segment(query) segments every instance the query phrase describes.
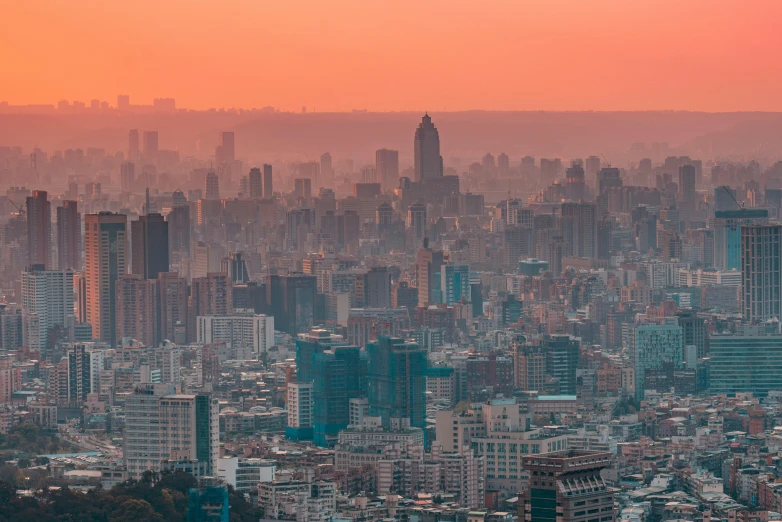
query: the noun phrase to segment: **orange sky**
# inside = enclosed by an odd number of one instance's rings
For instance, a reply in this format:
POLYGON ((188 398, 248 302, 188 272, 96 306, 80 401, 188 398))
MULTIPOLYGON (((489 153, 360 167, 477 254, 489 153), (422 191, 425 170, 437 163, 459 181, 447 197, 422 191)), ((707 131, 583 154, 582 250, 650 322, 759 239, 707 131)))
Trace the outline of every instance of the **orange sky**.
POLYGON ((60 99, 88 101, 94 97, 116 104, 116 94, 129 93, 133 103, 151 103, 152 97, 174 97, 181 108, 273 106, 296 111, 304 105, 317 111, 365 108, 372 110, 583 110, 682 109, 716 111, 745 110, 782 110, 782 3, 778 0, 161 0, 4 0, 0 20, 0 99, 14 104, 53 103, 60 99))

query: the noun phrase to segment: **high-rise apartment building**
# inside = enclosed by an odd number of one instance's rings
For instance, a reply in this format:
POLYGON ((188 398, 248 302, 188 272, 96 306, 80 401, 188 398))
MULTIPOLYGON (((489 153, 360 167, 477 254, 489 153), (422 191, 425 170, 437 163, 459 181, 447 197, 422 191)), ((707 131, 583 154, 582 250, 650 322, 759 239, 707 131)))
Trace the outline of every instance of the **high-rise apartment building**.
POLYGON ((380 182, 384 190, 392 190, 398 187, 399 183, 399 152, 395 150, 385 149, 380 149, 376 151, 376 162, 375 164, 377 181, 380 182))
POLYGON ((580 354, 579 341, 567 335, 553 335, 542 341, 541 345, 546 357, 546 369, 548 374, 553 378, 558 380, 561 394, 575 396, 577 389, 577 372, 580 354))
POLYGON ((416 281, 418 289, 418 306, 427 306, 432 303, 436 302, 433 295, 439 286, 439 281, 436 276, 445 263, 445 257, 443 251, 439 250, 433 250, 429 248, 423 248, 418 251, 417 256, 415 270, 416 281))
POLYGON ((437 178, 443 176, 443 162, 440 153, 440 145, 439 132, 432 122, 431 117, 426 113, 416 131, 414 142, 414 168, 416 181, 422 181, 426 179, 437 178))
POLYGON ((350 421, 350 400, 366 396, 366 360, 357 346, 334 346, 314 355, 312 362, 313 382, 313 440, 316 445, 324 447, 333 446, 337 441, 339 431, 346 428, 350 421))
POLYGON ((133 191, 135 187, 136 178, 135 177, 135 164, 129 161, 128 161, 121 164, 120 169, 120 185, 122 193, 128 192, 128 193, 133 191))
POLYGON ((188 288, 187 281, 175 272, 158 273, 158 341, 169 340, 177 344, 182 344, 186 343, 185 332, 188 316, 188 288))
POLYGON ((758 322, 773 319, 779 319, 782 315, 782 225, 755 225, 741 227, 741 271, 742 275, 741 298, 741 309, 744 320, 750 322, 758 322))
POLYGON ((690 207, 695 203, 696 197, 696 170, 694 165, 690 164, 686 164, 679 167, 678 201, 685 207, 690 207))
POLYGON ((130 129, 128 137, 128 158, 132 161, 139 158, 140 154, 140 146, 139 131, 136 129, 130 129))
POLYGON ((49 337, 56 327, 67 328, 74 319, 74 273, 70 270, 45 270, 42 265, 32 265, 22 273, 21 290, 23 332, 24 346, 30 349, 45 351, 49 346, 49 337))
POLYGON ((230 131, 219 132, 220 143, 218 149, 220 152, 217 158, 218 165, 229 164, 235 161, 236 157, 235 152, 235 133, 230 131))
POLYGON ((161 214, 155 213, 139 216, 139 220, 131 222, 132 256, 132 273, 140 276, 144 279, 157 279, 159 273, 169 272, 169 224, 161 214))
POLYGON ((159 338, 158 331, 158 319, 157 314, 158 308, 157 281, 152 279, 145 279, 137 274, 127 274, 115 281, 116 305, 116 338, 118 342, 125 338, 137 340, 147 346, 155 346, 159 338))
POLYGON ((190 245, 191 229, 190 208, 181 191, 175 191, 173 195, 174 197, 174 202, 171 210, 165 219, 169 224, 169 243, 170 261, 174 261, 181 258, 190 256, 190 245), (181 197, 180 201, 177 201, 177 195, 181 197))
POLYGON ((200 316, 213 315, 224 316, 233 314, 233 305, 232 282, 230 278, 226 273, 218 272, 209 272, 205 277, 193 278, 191 284, 191 292, 192 308, 191 313, 196 317, 200 316))
POLYGON ((130 478, 139 478, 146 470, 161 471, 163 462, 176 463, 186 463, 195 465, 207 475, 216 474, 219 449, 219 433, 218 400, 209 394, 170 394, 171 389, 167 386, 158 384, 140 384, 126 400, 126 419, 123 449, 123 459, 130 478))
POLYGON ((116 346, 116 294, 115 283, 127 270, 127 216, 108 212, 85 215, 85 248, 86 318, 88 323, 92 325, 93 337, 116 346))
POLYGON ((81 242, 82 235, 81 216, 78 210, 78 201, 66 200, 57 208, 56 217, 57 241, 57 253, 58 261, 57 268, 61 270, 70 269, 78 272, 81 268, 81 242))
POLYGON ((564 240, 567 256, 593 259, 598 257, 598 233, 599 207, 593 203, 578 203, 568 202, 562 204, 561 233, 564 240))
POLYGON ((367 392, 370 416, 380 417, 382 425, 391 426, 391 419, 402 419, 411 426, 423 429, 426 427, 426 389, 427 351, 416 343, 397 338, 381 336, 375 342, 367 344, 367 392))
POLYGON ((37 190, 32 192, 32 196, 26 198, 27 229, 28 251, 28 264, 33 265, 41 265, 45 268, 51 268, 51 205, 48 199, 48 192, 37 190))

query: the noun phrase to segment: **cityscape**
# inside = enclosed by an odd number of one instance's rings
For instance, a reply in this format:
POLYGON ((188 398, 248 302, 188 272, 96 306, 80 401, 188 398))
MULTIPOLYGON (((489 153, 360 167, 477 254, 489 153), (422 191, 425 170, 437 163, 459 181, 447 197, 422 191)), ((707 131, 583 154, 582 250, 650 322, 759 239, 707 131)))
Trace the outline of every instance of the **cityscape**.
MULTIPOLYGON (((198 67, 185 59, 154 77, 130 55, 76 80, 54 68, 50 86, 12 74, 0 111, 0 521, 49 520, 233 522, 782 522, 782 114, 765 91, 775 72, 740 87, 727 75, 760 59, 746 54, 746 42, 724 57, 724 83, 708 94, 701 84, 713 74, 711 61, 691 83, 667 43, 647 52, 671 61, 670 75, 683 86, 678 98, 665 89, 645 98, 634 78, 615 102, 556 90, 562 70, 551 71, 551 98, 521 90, 538 107, 508 102, 505 88, 520 88, 514 75, 502 87, 488 71, 477 95, 470 77, 438 99, 393 80, 359 96, 347 84, 366 80, 314 76, 300 86, 293 62, 269 62, 269 71, 242 71, 259 96, 239 95, 232 75, 183 88, 191 69, 214 65, 209 54, 198 67), (139 71, 118 94, 106 95, 114 69, 139 71), (138 83, 168 78, 172 86, 152 96, 138 83), (687 93, 697 86, 706 106, 687 93)), ((522 59, 515 45, 485 41, 485 26, 470 35, 465 13, 494 20, 499 28, 526 14, 543 24, 550 8, 498 2, 496 13, 473 12, 467 2, 455 2, 420 40, 446 56, 415 89, 436 91, 459 51, 474 66, 469 46, 522 59)), ((367 48, 393 43, 416 75, 422 63, 403 35, 382 27, 374 4, 337 22, 344 5, 321 15, 352 36, 362 21, 378 32, 367 48)), ((707 15, 711 22, 743 30, 760 8, 719 5, 707 15)), ((283 23, 268 38, 301 36, 281 57, 319 46, 283 23)), ((686 11, 666 5, 639 22, 639 30, 680 25, 659 17, 686 11)), ((107 5, 95 10, 95 26, 133 23, 106 17, 105 9, 138 15, 142 7, 107 5)), ((246 39, 229 31, 215 12, 215 49, 246 39)), ((235 31, 260 18, 260 8, 240 5, 235 31)), ((557 35, 581 12, 572 0, 563 0, 573 12, 558 15, 557 35)), ((219 7, 211 0, 180 11, 187 20, 219 7)), ((389 5, 389 19, 414 28, 413 16, 389 5)), ((173 25, 158 49, 165 56, 181 37, 173 25)), ((708 62, 708 53, 691 41, 680 45, 698 61, 708 62)), ((359 51, 333 57, 335 70, 342 59, 360 69, 359 51)), ((300 22, 306 28, 321 6, 310 0, 300 22)), ((595 9, 615 17, 620 2, 604 0, 595 9)), ((635 35, 620 34, 631 51, 641 52, 635 35)), ((619 50, 614 51, 627 77, 635 73, 619 50)), ((773 24, 763 19, 756 26, 759 42, 773 24)), ((283 5, 268 18, 298 15, 283 5)), ((540 48, 531 54, 559 56, 562 50, 540 48)), ((26 19, 25 7, 13 7, 12 18, 26 19)), ((8 65, 31 50, 18 49, 8 65)), ((398 66, 388 50, 389 72, 398 66)), ((780 9, 769 2, 768 19, 780 9)), ((74 13, 89 11, 79 0, 74 13)))

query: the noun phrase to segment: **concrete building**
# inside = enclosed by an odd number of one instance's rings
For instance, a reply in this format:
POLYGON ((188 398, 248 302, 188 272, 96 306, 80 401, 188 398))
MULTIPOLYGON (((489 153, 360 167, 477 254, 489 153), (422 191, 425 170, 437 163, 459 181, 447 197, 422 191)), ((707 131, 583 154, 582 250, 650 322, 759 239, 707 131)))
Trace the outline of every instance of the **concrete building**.
POLYGON ((274 317, 261 314, 237 315, 226 316, 198 316, 197 321, 197 342, 205 344, 224 342, 235 349, 248 349, 255 359, 260 356, 274 345, 274 317))

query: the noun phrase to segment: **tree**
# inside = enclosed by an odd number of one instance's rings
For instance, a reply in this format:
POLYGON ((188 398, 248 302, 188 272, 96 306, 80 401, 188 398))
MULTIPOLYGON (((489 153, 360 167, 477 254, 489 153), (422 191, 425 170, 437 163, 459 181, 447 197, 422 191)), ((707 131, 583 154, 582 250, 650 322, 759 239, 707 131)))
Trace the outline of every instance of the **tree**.
POLYGON ((138 521, 163 522, 163 517, 155 511, 149 503, 143 500, 135 499, 129 499, 121 504, 120 509, 109 519, 113 522, 140 522, 138 521))

